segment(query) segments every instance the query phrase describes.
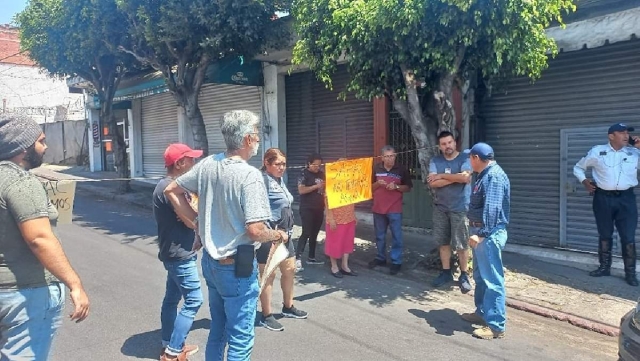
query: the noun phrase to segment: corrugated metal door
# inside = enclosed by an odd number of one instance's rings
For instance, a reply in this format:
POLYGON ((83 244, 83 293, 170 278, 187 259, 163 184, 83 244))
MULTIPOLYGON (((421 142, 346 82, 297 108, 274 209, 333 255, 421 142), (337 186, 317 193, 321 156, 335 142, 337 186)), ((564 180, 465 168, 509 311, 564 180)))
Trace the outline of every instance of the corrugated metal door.
POLYGON ((302 167, 306 165, 307 157, 313 153, 319 152, 317 134, 318 134, 317 125, 312 114, 312 107, 313 97, 311 89, 312 84, 316 81, 311 72, 304 72, 286 76, 285 81, 286 107, 286 146, 287 162, 289 166, 287 172, 287 186, 297 201, 299 196, 297 189, 297 181, 303 170, 302 167))
MULTIPOLYGON (((597 251, 598 245, 598 235, 592 208, 593 197, 587 193, 583 186, 573 174, 573 166, 595 145, 608 143, 607 135, 608 127, 592 127, 585 128, 561 129, 561 160, 562 164, 560 197, 561 201, 561 209, 560 218, 561 232, 560 236, 561 246, 576 249, 597 251)), ((614 232, 614 249, 619 252, 617 232, 614 232)), ((587 178, 592 179, 590 167, 587 172, 587 178)))
POLYGON ((637 40, 597 48, 562 54, 549 62, 549 68, 533 86, 527 78, 516 79, 509 84, 506 93, 496 94, 484 104, 482 115, 485 120, 486 141, 493 146, 499 163, 510 177, 512 193, 511 205, 510 242, 537 245, 560 245, 560 182, 559 165, 562 166, 560 155, 560 129, 595 126, 603 127, 619 121, 633 124, 640 112, 640 46, 637 40))
MULTIPOLYGON (((211 84, 203 87, 200 94, 199 103, 206 129, 209 146, 209 154, 216 154, 225 151, 226 147, 224 141, 220 128, 220 122, 224 113, 233 110, 249 110, 255 113, 262 119, 261 87, 244 86, 225 84, 211 84)), ((249 163, 259 168, 262 164, 262 153, 263 155, 262 142, 263 136, 261 136, 261 146, 258 152, 258 155, 252 158, 249 163)), ((262 132, 262 126, 261 124, 258 131, 262 132)))
POLYGON ((143 98, 141 101, 142 105, 141 118, 142 140, 142 158, 144 175, 148 177, 163 176, 166 172, 164 164, 163 155, 165 150, 168 145, 179 141, 177 111, 177 104, 170 93, 163 93, 143 98))
MULTIPOLYGON (((331 162, 343 157, 351 159, 372 156, 374 152, 373 147, 373 106, 371 102, 358 99, 352 94, 348 94, 345 101, 338 99, 340 93, 345 87, 348 80, 348 74, 345 67, 340 67, 338 71, 333 78, 333 90, 327 89, 324 84, 316 80, 311 71, 287 76, 285 86, 287 103, 287 143, 288 163, 294 165, 304 165, 309 154, 319 151, 325 162, 331 162)), ((300 173, 300 169, 291 169, 289 173, 289 186, 297 189, 296 180, 300 173)), ((369 207, 367 203, 360 203, 359 208, 365 208, 369 207)))

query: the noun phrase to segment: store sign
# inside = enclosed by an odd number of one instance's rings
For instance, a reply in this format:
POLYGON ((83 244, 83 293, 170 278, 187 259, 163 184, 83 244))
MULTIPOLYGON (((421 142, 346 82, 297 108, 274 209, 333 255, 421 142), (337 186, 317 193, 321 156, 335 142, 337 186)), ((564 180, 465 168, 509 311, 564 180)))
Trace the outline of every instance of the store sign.
POLYGON ((220 60, 220 61, 211 65, 207 71, 205 79, 205 83, 226 84, 253 86, 264 86, 264 81, 262 69, 262 63, 258 61, 246 61, 240 57, 232 57, 234 58, 220 60))

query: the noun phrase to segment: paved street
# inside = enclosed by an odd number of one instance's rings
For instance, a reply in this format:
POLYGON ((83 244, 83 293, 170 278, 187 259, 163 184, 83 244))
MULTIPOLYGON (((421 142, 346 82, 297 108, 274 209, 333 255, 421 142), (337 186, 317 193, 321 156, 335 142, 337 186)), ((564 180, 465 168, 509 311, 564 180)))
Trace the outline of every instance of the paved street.
MULTIPOLYGON (((507 339, 490 341, 475 340, 470 335, 472 327, 459 319, 456 313, 471 310, 472 298, 453 292, 423 292, 419 283, 361 269, 359 277, 338 280, 328 275, 328 266, 308 266, 298 277, 296 306, 311 313, 308 320, 283 320, 285 332, 273 332, 258 327, 253 360, 474 360, 616 360, 617 339, 580 329, 566 324, 509 309, 507 339)), ((52 360, 113 360, 158 359, 160 342, 159 309, 164 287, 164 269, 156 257, 155 226, 150 212, 97 199, 80 192, 76 197, 74 225, 59 227, 58 233, 72 263, 81 276, 92 302, 92 313, 86 321, 77 325, 66 320, 54 344, 52 360)), ((208 331, 209 313, 205 304, 198 315, 188 342, 198 344, 203 348, 191 360, 204 360, 204 348, 208 331)), ((274 292, 274 306, 277 310, 281 299, 280 292, 274 292)))

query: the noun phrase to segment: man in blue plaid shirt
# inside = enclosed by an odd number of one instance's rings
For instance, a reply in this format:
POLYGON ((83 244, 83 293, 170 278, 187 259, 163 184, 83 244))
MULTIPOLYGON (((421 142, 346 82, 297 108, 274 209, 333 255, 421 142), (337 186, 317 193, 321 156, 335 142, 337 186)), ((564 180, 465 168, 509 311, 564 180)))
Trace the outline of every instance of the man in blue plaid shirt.
POLYGON ((506 228, 509 222, 510 202, 510 182, 506 174, 495 161, 492 147, 485 143, 477 143, 469 150, 471 167, 478 177, 472 189, 468 214, 470 235, 469 244, 473 250, 473 276, 475 283, 475 312, 463 314, 462 318, 469 322, 484 326, 474 331, 473 336, 484 339, 504 338, 505 334, 506 314, 506 300, 505 283, 501 252, 506 244, 507 238, 506 228))

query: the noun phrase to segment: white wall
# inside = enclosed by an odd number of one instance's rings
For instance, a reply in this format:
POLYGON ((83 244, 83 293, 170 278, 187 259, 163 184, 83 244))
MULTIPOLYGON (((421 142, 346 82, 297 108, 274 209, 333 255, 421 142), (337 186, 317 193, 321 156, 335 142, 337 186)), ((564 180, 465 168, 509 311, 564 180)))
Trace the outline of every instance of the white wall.
POLYGON ((285 74, 279 73, 276 65, 264 63, 263 73, 264 77, 264 84, 262 97, 263 111, 263 131, 262 140, 264 149, 272 147, 277 147, 286 153, 286 110, 285 87, 285 74))
POLYGON ((0 63, 0 112, 18 114, 31 116, 40 123, 67 120, 81 120, 86 118, 82 94, 73 94, 69 93, 66 81, 53 79, 36 67, 4 63, 0 63))

